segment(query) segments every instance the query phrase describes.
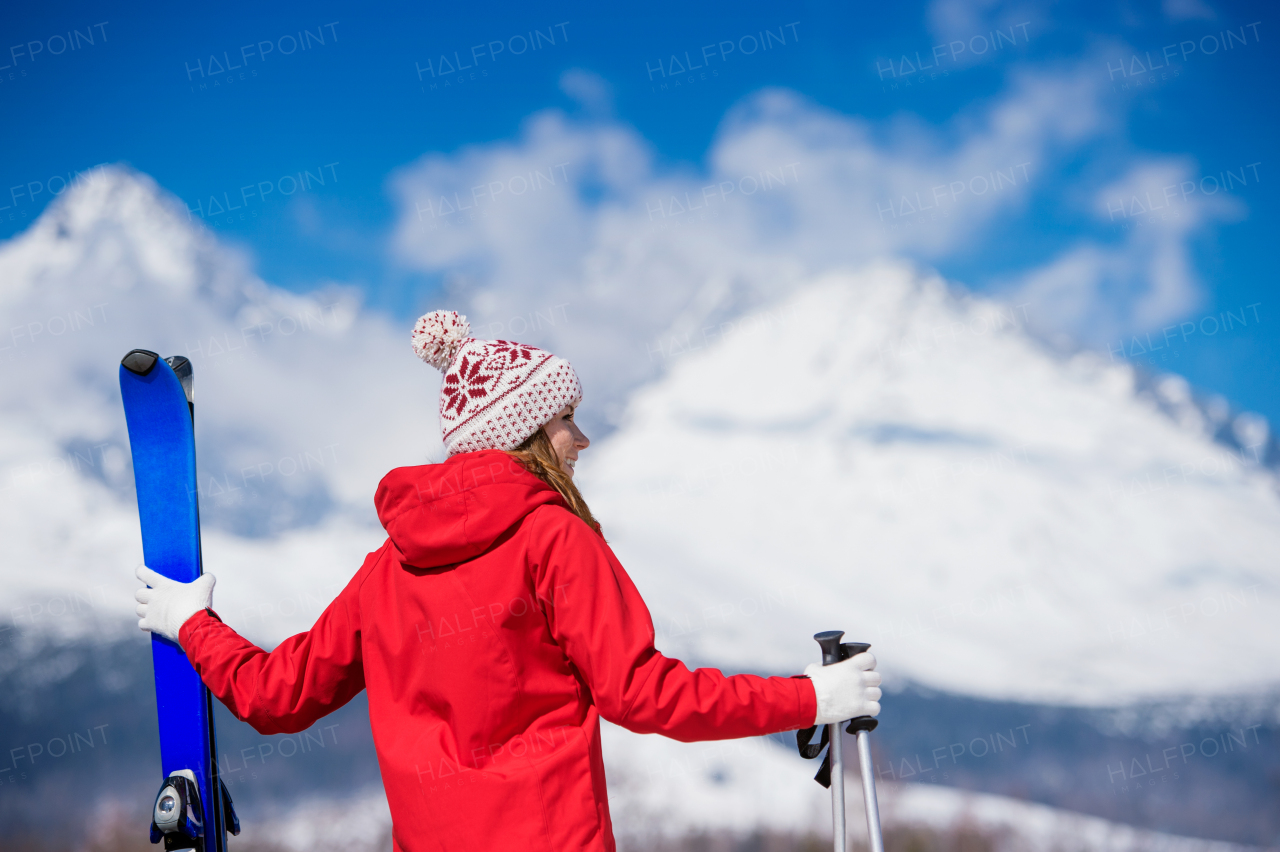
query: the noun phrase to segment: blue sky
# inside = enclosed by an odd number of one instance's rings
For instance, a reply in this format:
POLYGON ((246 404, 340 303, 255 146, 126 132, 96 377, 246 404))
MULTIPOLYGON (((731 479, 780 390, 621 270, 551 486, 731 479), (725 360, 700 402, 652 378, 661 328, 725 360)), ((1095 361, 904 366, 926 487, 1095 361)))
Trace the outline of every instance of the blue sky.
MULTIPOLYGON (((1105 352, 1185 375, 1197 386, 1280 422, 1280 328, 1272 299, 1277 212, 1271 154, 1277 140, 1271 24, 1262 3, 968 3, 939 0, 874 8, 843 3, 643 4, 623 13, 601 4, 520 4, 472 9, 335 3, 260 6, 230 3, 193 14, 157 4, 66 3, 7 15, 0 84, 6 117, 0 238, 27 228, 69 176, 99 163, 126 162, 186 202, 221 239, 247 248, 265 280, 301 292, 331 280, 361 287, 368 305, 407 319, 436 304, 442 285, 459 271, 484 278, 485 266, 456 253, 397 250, 395 235, 413 212, 398 184, 412 180, 420 158, 462 170, 465 159, 530 145, 530 116, 558 115, 568 136, 612 129, 643 142, 653 180, 713 174, 715 146, 752 117, 757 93, 780 88, 797 97, 803 117, 848 118, 874 149, 943 176, 920 183, 926 202, 937 185, 972 193, 980 175, 1011 174, 1017 201, 983 219, 982 228, 963 239, 933 238, 927 227, 891 246, 977 291, 1036 300, 1044 324, 1105 352), (1001 110, 1030 75, 1043 92, 1090 90, 1087 98, 1062 101, 1062 111, 1096 109, 1089 128, 1075 129, 1066 115, 1026 162, 971 143, 981 127, 999 127, 1001 110), (1087 298, 1069 291, 1076 270, 1092 270, 1100 285, 1087 298), (238 213, 213 213, 210 199, 239 200, 238 213), (945 165, 962 161, 976 164, 946 180, 945 165), (1163 349, 1148 353, 1147 334, 1163 349)), ((894 191, 858 209, 888 226, 915 226, 924 213, 902 207, 911 194, 894 191)), ((612 185, 575 177, 574 188, 586 205, 607 205, 612 185)))

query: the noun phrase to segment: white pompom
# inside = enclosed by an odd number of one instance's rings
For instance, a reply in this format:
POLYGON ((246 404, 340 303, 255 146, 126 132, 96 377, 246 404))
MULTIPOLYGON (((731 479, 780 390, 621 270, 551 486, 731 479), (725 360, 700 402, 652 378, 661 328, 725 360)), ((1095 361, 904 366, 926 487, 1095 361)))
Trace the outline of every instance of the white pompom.
POLYGON ((417 322, 412 335, 412 346, 418 357, 442 371, 446 371, 454 356, 469 336, 470 326, 465 317, 454 311, 438 310, 423 315, 417 322))

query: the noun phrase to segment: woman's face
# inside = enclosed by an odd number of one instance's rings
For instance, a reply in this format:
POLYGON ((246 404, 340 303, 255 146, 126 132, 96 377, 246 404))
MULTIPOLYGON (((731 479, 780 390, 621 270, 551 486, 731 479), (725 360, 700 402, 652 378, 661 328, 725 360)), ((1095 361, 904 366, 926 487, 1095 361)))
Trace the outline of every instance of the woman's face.
POLYGON ((547 435, 563 470, 571 477, 574 475, 574 468, 579 452, 590 446, 590 441, 578 428, 574 421, 574 406, 564 406, 543 428, 547 435))

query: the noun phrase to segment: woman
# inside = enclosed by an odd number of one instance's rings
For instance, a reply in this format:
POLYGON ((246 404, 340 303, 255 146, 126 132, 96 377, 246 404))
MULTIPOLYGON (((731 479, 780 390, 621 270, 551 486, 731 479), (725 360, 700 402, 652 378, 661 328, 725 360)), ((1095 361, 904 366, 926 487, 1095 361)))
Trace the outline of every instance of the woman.
POLYGON ((393 470, 381 481, 374 501, 388 536, 308 632, 291 637, 267 654, 225 626, 211 608, 213 575, 183 585, 140 567, 139 626, 179 643, 208 687, 234 714, 264 734, 298 732, 367 689, 374 740, 391 812, 396 850, 614 850, 600 742, 599 717, 634 731, 692 741, 756 736, 879 713, 880 681, 870 653, 793 678, 724 675, 716 669, 691 670, 656 651, 650 614, 573 482, 576 461, 590 443, 573 421, 583 390, 569 361, 523 344, 469 338, 467 321, 454 312, 436 311, 419 319, 412 338, 416 354, 444 372, 439 411, 447 462, 393 470))

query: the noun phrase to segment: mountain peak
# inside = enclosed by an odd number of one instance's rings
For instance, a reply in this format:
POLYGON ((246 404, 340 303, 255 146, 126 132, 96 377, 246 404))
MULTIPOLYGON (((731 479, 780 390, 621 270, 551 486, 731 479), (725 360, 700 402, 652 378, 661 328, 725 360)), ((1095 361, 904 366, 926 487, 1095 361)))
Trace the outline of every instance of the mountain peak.
POLYGON ((27 298, 31 288, 53 281, 77 282, 84 290, 99 293, 144 286, 177 296, 205 289, 227 295, 231 291, 243 290, 243 280, 251 277, 241 259, 221 246, 203 226, 191 222, 189 213, 150 177, 119 165, 108 165, 84 172, 53 202, 27 231, 0 246, 0 261, 10 272, 0 296, 7 304, 27 298))
POLYGON ((1255 652, 1261 637, 1280 639, 1270 615, 1280 593, 1273 568, 1280 553, 1280 502, 1273 473, 1216 440, 1213 422, 1189 415, 1187 389, 1167 378, 1148 393, 1131 367, 1085 351, 1064 358, 1027 334, 1019 308, 950 292, 941 280, 891 263, 816 280, 782 305, 743 321, 702 350, 675 357, 666 376, 634 395, 623 425, 580 470, 593 507, 654 610, 661 642, 706 663, 794 668, 810 650, 807 637, 819 628, 843 627, 876 644, 887 673, 947 689, 992 697, 1082 703, 1257 687, 1280 678, 1255 652))

